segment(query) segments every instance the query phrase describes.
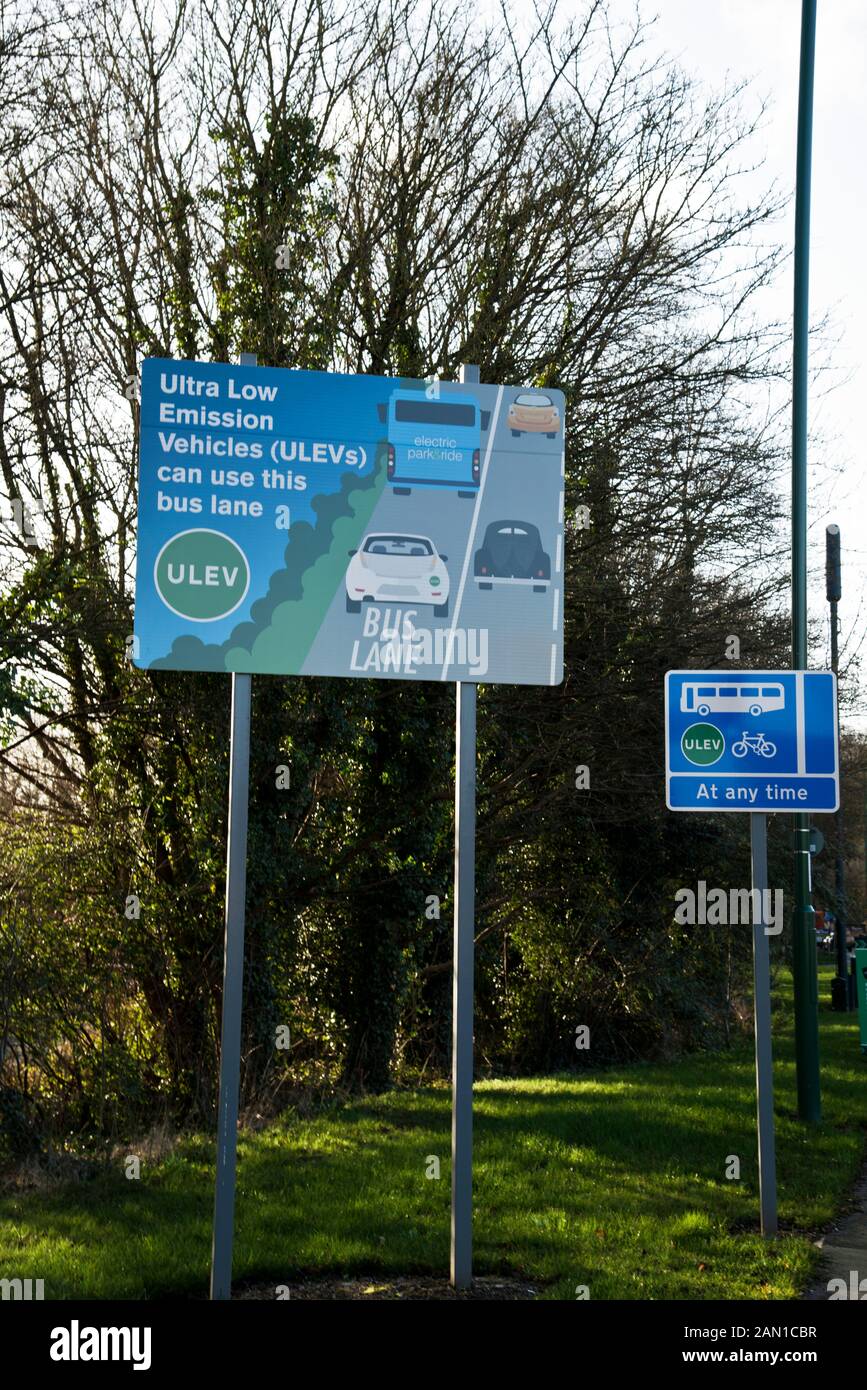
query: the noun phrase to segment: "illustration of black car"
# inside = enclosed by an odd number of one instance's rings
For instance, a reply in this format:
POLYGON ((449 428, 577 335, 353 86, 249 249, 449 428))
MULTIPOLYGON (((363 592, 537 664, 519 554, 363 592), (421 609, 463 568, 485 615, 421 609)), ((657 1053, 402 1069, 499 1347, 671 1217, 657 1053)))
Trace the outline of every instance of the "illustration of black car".
POLYGON ((551 572, 550 556, 543 549, 538 528, 532 524, 517 520, 502 520, 488 524, 481 548, 474 555, 474 577, 480 590, 491 590, 495 584, 531 585, 535 592, 544 592, 549 588, 551 572))

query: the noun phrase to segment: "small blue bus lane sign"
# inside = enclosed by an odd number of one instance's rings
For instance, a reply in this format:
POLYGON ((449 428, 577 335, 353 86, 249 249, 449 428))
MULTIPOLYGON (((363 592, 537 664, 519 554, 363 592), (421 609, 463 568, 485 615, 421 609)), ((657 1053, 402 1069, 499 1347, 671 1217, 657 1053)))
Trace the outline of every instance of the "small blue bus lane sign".
POLYGON ((668 671, 665 681, 666 805, 676 811, 835 812, 839 805, 839 764, 836 678, 833 672, 783 671, 704 671, 668 671))

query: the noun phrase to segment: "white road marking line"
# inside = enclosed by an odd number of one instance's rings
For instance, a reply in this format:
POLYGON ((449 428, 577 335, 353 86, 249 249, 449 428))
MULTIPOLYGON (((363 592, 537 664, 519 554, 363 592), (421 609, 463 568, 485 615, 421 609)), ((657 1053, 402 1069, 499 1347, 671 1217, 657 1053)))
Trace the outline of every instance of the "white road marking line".
POLYGON ((562 560, 562 554, 563 538, 562 533, 558 533, 557 540, 557 545, 555 565, 555 572, 559 574, 561 570, 562 560))
POLYGON ((552 626, 554 631, 556 631, 558 627, 559 605, 560 592, 559 588, 555 588, 554 593, 554 605, 552 626))
POLYGON ((562 526, 564 521, 564 511, 565 491, 561 490, 559 499, 558 520, 558 524, 562 526))
POLYGON ((453 609, 452 617, 446 649, 446 657, 440 677, 442 681, 447 680, 447 672, 451 663, 451 654, 454 649, 454 635, 457 628, 471 554, 472 554, 481 503, 487 476, 489 461, 493 446, 500 407, 503 395, 504 387, 500 385, 489 425, 489 437, 485 453, 478 494, 477 494, 458 592, 457 600, 453 609))

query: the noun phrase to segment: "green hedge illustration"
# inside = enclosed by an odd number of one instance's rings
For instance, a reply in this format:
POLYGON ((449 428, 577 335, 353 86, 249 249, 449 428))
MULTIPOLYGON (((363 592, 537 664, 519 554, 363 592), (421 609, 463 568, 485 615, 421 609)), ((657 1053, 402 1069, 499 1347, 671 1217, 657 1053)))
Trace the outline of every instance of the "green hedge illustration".
POLYGON ((272 574, 267 594, 252 605, 250 619, 234 628, 229 638, 222 644, 208 644, 190 634, 174 640, 170 656, 153 660, 151 668, 226 671, 252 671, 279 674, 300 670, 346 572, 349 549, 358 548, 386 481, 385 448, 378 448, 374 470, 364 479, 344 475, 340 491, 313 500, 317 523, 299 522, 290 527, 283 568, 272 574))

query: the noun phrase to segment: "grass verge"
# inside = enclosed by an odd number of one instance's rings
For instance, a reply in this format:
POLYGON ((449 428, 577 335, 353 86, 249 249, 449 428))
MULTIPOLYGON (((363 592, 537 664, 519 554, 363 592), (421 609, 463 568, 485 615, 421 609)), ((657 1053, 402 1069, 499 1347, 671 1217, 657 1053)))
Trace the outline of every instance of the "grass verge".
MULTIPOLYGON (((749 1044, 723 1054, 700 1054, 665 1065, 629 1066, 590 1074, 478 1082, 475 1091, 475 1270, 481 1274, 514 1274, 539 1286, 541 1298, 575 1298, 577 1285, 588 1285, 591 1299, 781 1299, 797 1297, 815 1268, 814 1234, 833 1218, 863 1159, 867 1113, 867 1063, 860 1054, 856 1017, 829 1012, 830 965, 819 972, 824 1122, 811 1130, 797 1120, 790 980, 778 985, 774 1038, 779 1205, 782 1235, 767 1242, 758 1233, 753 1052, 749 1044), (731 1155, 740 1158, 740 1181, 724 1177, 731 1155)), ((312 1275, 448 1274, 450 1091, 436 1086, 332 1107, 308 1120, 289 1114, 266 1130, 240 1136, 234 1272, 236 1281, 284 1282, 312 1275), (440 1180, 425 1177, 431 1155, 440 1159, 440 1180)), ((0 1199, 0 1277, 43 1278, 47 1298, 127 1298, 207 1294, 214 1159, 211 1137, 183 1139, 170 1156, 127 1181, 122 1164, 86 1183, 0 1199)))

